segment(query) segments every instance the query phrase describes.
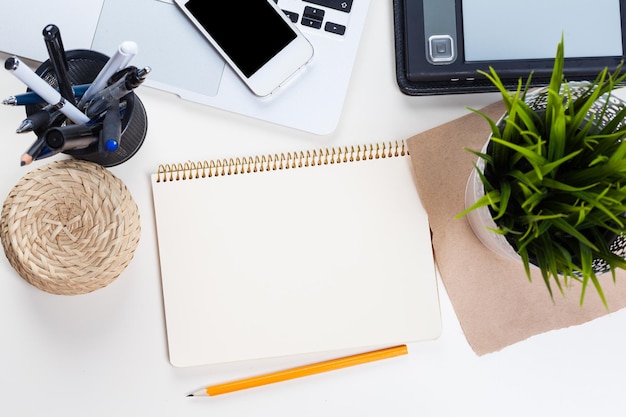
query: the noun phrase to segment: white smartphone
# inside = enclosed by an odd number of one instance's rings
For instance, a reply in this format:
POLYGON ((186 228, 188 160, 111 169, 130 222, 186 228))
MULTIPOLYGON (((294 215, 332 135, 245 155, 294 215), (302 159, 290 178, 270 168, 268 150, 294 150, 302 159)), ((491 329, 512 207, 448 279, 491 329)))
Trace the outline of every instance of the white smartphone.
POLYGON ((180 9, 208 40, 234 70, 253 93, 259 96, 267 96, 283 84, 312 59, 314 51, 311 44, 272 0, 248 0, 244 1, 222 0, 217 1, 199 0, 175 0, 180 9))

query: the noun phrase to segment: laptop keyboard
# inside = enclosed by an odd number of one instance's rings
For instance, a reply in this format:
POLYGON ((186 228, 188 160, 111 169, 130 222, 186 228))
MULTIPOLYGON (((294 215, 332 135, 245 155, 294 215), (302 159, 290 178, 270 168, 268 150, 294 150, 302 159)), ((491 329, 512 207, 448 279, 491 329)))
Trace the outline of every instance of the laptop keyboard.
POLYGON ((273 0, 290 19, 294 23, 302 26, 308 28, 335 36, 343 36, 346 32, 349 18, 349 14, 352 8, 353 0, 273 0))

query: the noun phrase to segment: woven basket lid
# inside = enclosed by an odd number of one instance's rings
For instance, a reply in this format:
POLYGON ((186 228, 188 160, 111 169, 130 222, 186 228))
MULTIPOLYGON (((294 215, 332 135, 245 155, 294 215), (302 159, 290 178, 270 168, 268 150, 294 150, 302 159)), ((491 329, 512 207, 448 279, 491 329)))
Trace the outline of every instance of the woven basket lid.
POLYGON ((30 171, 16 184, 7 197, 2 208, 0 227, 0 237, 8 260, 21 277, 39 289, 53 294, 72 295, 88 293, 106 286, 119 276, 132 259, 140 237, 140 222, 138 208, 126 186, 108 170, 97 164, 80 160, 68 159, 54 162, 30 171))

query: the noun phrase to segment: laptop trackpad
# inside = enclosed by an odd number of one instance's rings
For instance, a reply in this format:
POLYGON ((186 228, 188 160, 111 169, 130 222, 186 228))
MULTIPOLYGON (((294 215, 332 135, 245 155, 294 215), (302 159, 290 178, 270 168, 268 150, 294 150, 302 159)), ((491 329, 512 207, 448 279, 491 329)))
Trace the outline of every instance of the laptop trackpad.
POLYGON ((95 51, 111 56, 123 41, 136 41, 139 53, 130 64, 139 67, 150 66, 152 71, 146 83, 169 91, 184 93, 189 92, 213 97, 217 94, 225 63, 212 47, 188 21, 175 5, 165 1, 145 0, 105 0, 92 46, 95 51))

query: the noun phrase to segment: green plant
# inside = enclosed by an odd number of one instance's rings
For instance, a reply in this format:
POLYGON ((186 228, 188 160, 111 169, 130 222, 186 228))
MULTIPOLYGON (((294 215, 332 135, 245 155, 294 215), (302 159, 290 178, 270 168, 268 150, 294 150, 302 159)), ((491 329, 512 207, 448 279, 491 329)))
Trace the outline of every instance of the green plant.
POLYGON ((506 108, 506 114, 498 123, 478 110, 470 109, 485 118, 492 129, 489 145, 486 151, 468 150, 484 160, 484 172, 475 165, 485 190, 484 196, 456 217, 461 217, 472 210, 487 206, 497 227, 493 232, 503 234, 520 256, 530 281, 530 264, 538 266, 551 297, 553 297, 552 283, 562 292, 572 278, 583 283, 579 301, 582 306, 587 286, 592 283, 606 308, 606 299, 598 279, 596 268, 599 262, 611 271, 614 282, 616 269, 626 269, 626 261, 610 250, 607 236, 619 236, 626 233, 626 146, 625 106, 619 106, 615 115, 610 112, 611 93, 626 77, 621 71, 621 65, 611 74, 606 68, 591 82, 575 87, 566 81, 564 74, 564 43, 562 38, 558 46, 550 81, 544 96, 545 109, 534 109, 529 77, 525 84, 520 78, 516 91, 508 91, 493 68, 482 72, 499 91, 506 108))

